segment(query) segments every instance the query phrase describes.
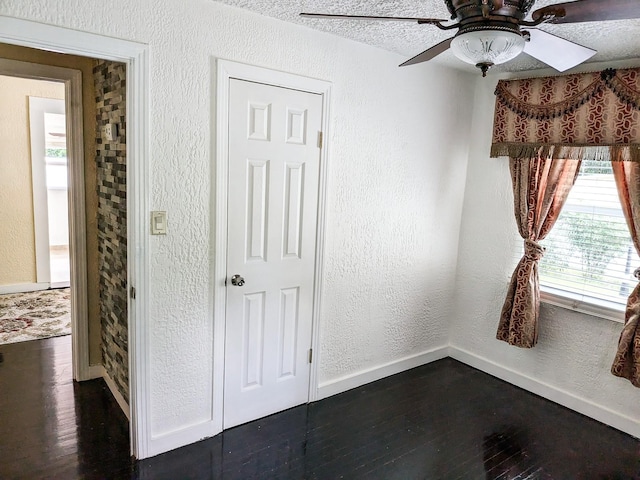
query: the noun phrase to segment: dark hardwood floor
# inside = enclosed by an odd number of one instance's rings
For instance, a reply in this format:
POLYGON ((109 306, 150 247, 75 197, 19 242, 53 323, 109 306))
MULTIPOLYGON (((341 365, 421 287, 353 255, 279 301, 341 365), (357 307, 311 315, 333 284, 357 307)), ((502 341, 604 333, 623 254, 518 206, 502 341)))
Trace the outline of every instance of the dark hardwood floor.
POLYGON ((140 462, 130 462, 127 421, 101 380, 75 384, 71 380, 70 337, 0 346, 4 359, 0 366, 0 479, 240 479, 263 478, 294 479, 599 479, 640 479, 640 441, 448 358, 306 406, 302 406, 227 431, 210 439, 140 462))
POLYGON ((111 395, 102 379, 79 383, 72 382, 71 336, 48 339, 1 345, 2 361, 0 365, 0 479, 21 479, 130 478, 132 469, 129 453, 129 435, 127 419, 111 395))

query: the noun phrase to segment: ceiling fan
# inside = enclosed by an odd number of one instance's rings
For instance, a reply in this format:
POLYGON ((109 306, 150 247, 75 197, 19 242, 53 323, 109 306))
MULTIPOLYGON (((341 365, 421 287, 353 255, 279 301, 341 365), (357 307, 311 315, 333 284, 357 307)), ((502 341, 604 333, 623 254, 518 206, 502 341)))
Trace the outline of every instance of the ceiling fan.
POLYGON ((404 66, 428 61, 450 48, 456 57, 479 68, 485 77, 488 69, 495 65, 504 63, 524 52, 562 72, 587 60, 597 52, 534 27, 544 23, 575 23, 640 18, 640 0, 579 0, 551 5, 532 11, 531 20, 525 19, 536 0, 443 0, 455 23, 448 24, 449 20, 428 18, 349 15, 313 13, 300 13, 302 17, 333 19, 405 21, 433 25, 443 30, 459 29, 454 36, 431 47, 400 65, 404 66))

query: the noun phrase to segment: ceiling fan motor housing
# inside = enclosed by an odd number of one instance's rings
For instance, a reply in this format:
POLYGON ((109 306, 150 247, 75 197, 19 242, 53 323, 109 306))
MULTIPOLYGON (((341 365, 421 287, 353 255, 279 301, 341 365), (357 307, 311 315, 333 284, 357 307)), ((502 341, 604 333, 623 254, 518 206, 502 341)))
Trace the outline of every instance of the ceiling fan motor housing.
POLYGON ((491 17, 504 17, 504 21, 517 24, 519 20, 523 20, 535 3, 535 0, 444 0, 447 7, 451 15, 451 20, 456 20, 463 26, 468 23, 475 23, 491 17))

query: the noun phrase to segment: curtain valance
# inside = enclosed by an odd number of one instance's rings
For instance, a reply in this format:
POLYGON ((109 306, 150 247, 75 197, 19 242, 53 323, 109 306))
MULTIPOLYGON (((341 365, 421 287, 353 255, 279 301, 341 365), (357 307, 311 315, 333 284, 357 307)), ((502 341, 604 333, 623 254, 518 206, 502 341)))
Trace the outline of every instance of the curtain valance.
POLYGON ((607 158, 640 161, 640 68, 618 70, 610 69, 598 72, 562 76, 499 81, 495 91, 496 101, 491 157, 510 156, 516 158, 531 158, 540 155, 541 148, 549 152, 548 147, 558 155, 561 151, 564 158, 596 159, 607 158))

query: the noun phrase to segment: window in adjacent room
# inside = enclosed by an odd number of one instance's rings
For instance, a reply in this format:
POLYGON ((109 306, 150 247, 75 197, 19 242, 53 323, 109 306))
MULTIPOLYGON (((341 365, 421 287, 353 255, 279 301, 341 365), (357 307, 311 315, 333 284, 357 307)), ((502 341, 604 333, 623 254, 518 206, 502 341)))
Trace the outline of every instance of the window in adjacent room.
MULTIPOLYGON (((546 248, 546 253, 540 263, 540 282, 544 300, 560 301, 562 305, 596 314, 612 310, 623 311, 629 294, 638 281, 633 276, 634 270, 640 266, 640 260, 632 243, 621 207, 613 175, 610 161, 583 160, 579 176, 555 225, 542 243, 546 248)), ((613 318, 622 318, 614 313, 613 318)))

